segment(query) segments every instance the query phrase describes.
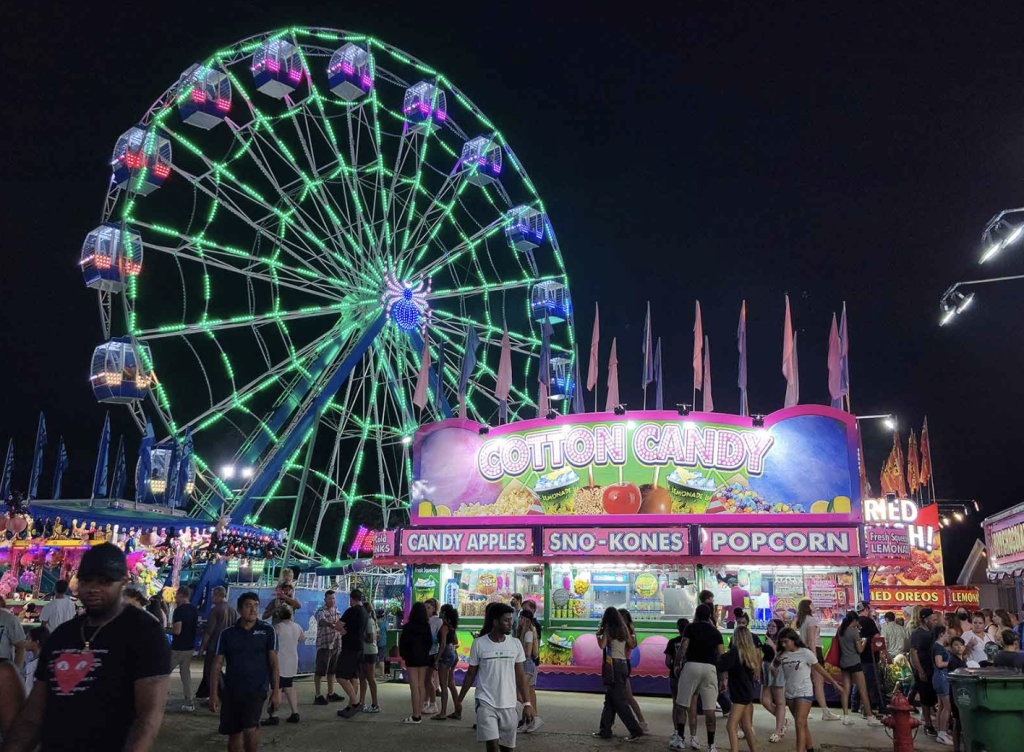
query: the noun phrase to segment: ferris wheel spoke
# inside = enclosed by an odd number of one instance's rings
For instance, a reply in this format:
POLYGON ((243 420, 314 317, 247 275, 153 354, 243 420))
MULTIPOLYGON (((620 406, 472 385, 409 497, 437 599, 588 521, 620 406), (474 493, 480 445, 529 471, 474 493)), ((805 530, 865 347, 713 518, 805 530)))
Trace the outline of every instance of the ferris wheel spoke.
POLYGON ((339 312, 347 308, 354 308, 355 304, 338 303, 330 306, 318 307, 314 310, 271 312, 260 315, 242 315, 228 320, 206 319, 201 322, 190 324, 182 323, 162 326, 152 329, 136 330, 135 335, 139 340, 148 341, 168 337, 183 336, 242 328, 254 328, 270 324, 277 324, 282 321, 290 321, 327 316, 337 316, 339 312))

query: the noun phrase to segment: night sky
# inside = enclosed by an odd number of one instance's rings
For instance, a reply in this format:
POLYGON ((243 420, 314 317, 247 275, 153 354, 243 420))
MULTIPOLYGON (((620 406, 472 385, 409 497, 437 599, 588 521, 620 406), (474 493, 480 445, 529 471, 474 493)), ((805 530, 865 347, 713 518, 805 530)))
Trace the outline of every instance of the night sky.
MULTIPOLYGON (((570 3, 456 4, 289 3, 211 3, 84 5, 26 10, 9 26, 3 47, 6 87, 3 160, 6 270, 2 282, 4 348, 2 440, 14 434, 18 455, 16 488, 25 488, 38 410, 45 410, 52 439, 42 486, 48 490, 57 434, 65 435, 72 464, 64 485, 70 495, 86 495, 105 407, 94 402, 87 378, 89 356, 101 335, 94 292, 84 289, 77 262, 83 236, 99 221, 113 142, 187 66, 234 39, 296 23, 369 32, 442 70, 499 126, 542 194, 566 260, 583 350, 589 343, 594 301, 602 304, 602 360, 617 335, 623 401, 639 407, 642 325, 647 300, 666 354, 666 403, 690 402, 693 303, 699 298, 710 339, 716 407, 721 413, 738 411, 736 328, 741 300, 747 300, 751 411, 781 409, 786 385, 780 371, 784 293, 790 294, 800 346, 802 403, 828 402, 826 356, 830 317, 847 302, 850 322, 852 403, 856 413, 896 413, 904 436, 928 415, 939 497, 978 499, 987 515, 1021 501, 1019 406, 1024 339, 1017 282, 981 287, 971 312, 945 329, 938 328, 940 294, 953 281, 1022 272, 1021 246, 979 269, 980 234, 990 215, 1020 203, 1024 158, 1024 58, 1018 34, 1021 19, 1004 12, 970 14, 951 2, 845 13, 808 6, 788 14, 745 4, 669 16, 631 6, 570 3)), ((979 515, 945 536, 947 581, 954 579, 979 529, 979 515)), ((865 446, 873 487, 892 440, 880 423, 865 424, 865 446)), ((133 429, 124 410, 114 410, 115 434, 133 429)), ((137 451, 137 435, 130 435, 129 458, 137 451)))

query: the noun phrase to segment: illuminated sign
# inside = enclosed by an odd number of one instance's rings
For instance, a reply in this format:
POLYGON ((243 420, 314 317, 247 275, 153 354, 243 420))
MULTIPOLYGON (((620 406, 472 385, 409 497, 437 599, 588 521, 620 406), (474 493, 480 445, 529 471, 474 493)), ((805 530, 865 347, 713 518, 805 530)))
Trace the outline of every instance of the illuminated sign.
POLYGON ((390 558, 395 556, 397 552, 396 539, 396 530, 383 530, 372 533, 372 553, 374 557, 385 558, 390 558))
POLYGON ((350 555, 365 554, 373 554, 374 533, 364 526, 360 525, 356 533, 349 551, 350 555))
POLYGON ((795 517, 797 524, 861 523, 859 470, 855 419, 848 413, 828 407, 805 405, 766 415, 763 427, 754 427, 750 417, 700 413, 683 416, 667 411, 635 411, 622 416, 598 413, 525 420, 489 428, 463 418, 429 423, 417 430, 413 444, 413 480, 410 486, 412 525, 468 527, 491 524, 639 525, 648 528, 698 521, 700 517, 714 515, 714 523, 749 524, 751 515, 786 516, 785 526, 795 517))
POLYGON ((1024 512, 1019 512, 992 523, 985 522, 985 535, 990 567, 1019 562, 1024 560, 1024 512))
POLYGON ((701 527, 701 553, 706 554, 754 557, 774 557, 787 554, 818 557, 832 556, 859 557, 859 542, 856 529, 787 528, 783 529, 761 528, 727 528, 701 527))
POLYGON ((893 493, 882 499, 867 499, 863 500, 864 521, 866 525, 888 525, 906 528, 910 547, 930 552, 934 546, 935 529, 930 526, 917 524, 920 513, 917 503, 909 499, 899 499, 893 493))
POLYGON ((866 554, 869 558, 884 559, 912 559, 912 549, 907 528, 903 527, 883 527, 865 526, 865 546, 866 554))
POLYGON ((597 555, 638 556, 686 555, 688 551, 688 527, 668 528, 637 529, 631 528, 548 528, 544 530, 543 554, 548 556, 565 554, 593 556, 597 555))
POLYGON ((456 555, 533 554, 533 532, 530 528, 497 530, 477 529, 444 531, 432 530, 428 531, 402 530, 402 552, 404 557, 419 555, 456 555))

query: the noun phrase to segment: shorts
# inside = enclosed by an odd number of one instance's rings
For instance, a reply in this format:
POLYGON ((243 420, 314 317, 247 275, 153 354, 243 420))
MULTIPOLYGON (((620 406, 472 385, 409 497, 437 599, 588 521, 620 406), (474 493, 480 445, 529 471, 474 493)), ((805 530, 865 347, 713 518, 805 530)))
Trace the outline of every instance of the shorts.
POLYGON ((339 654, 337 660, 335 674, 339 679, 351 680, 358 677, 358 667, 363 655, 362 650, 346 650, 342 649, 339 654))
POLYGON ((915 679, 915 686, 922 706, 931 707, 935 706, 938 701, 937 694, 930 679, 926 680, 915 679))
POLYGON ((362 655, 361 663, 373 665, 377 662, 378 656, 376 652, 372 653, 368 653, 364 652, 362 655))
POLYGON ((796 697, 787 697, 786 699, 787 703, 805 702, 809 704, 814 704, 815 700, 813 696, 798 696, 796 697))
POLYGON ((848 667, 840 667, 843 673, 854 674, 859 672, 863 672, 863 665, 860 663, 858 663, 848 667))
POLYGON ((762 662, 761 673, 761 682, 762 688, 783 688, 785 685, 785 679, 784 672, 780 669, 775 676, 772 675, 771 662, 762 662))
POLYGON ((284 689, 293 687, 294 677, 279 677, 279 688, 283 690, 284 689))
POLYGON ((535 687, 537 679, 537 664, 531 657, 527 657, 523 665, 524 677, 528 686, 535 687))
POLYGON ((448 646, 438 659, 440 665, 450 668, 456 665, 458 661, 458 656, 453 646, 448 646))
POLYGON ((938 697, 950 695, 951 690, 948 676, 938 669, 932 677, 932 685, 938 697))
POLYGON ((679 682, 679 688, 676 700, 677 704, 688 707, 693 697, 698 694, 705 708, 712 708, 716 705, 719 692, 718 677, 715 665, 690 661, 684 667, 679 682))
POLYGON ((476 708, 477 742, 486 742, 498 739, 500 747, 515 748, 518 719, 518 714, 516 708, 494 708, 480 701, 476 700, 476 708))
POLYGON ((315 663, 315 676, 319 677, 328 676, 334 676, 336 669, 336 664, 339 651, 335 648, 318 648, 316 652, 315 663))
POLYGON ((223 735, 232 735, 242 733, 247 730, 258 728, 261 715, 267 696, 267 692, 233 692, 229 689, 224 692, 221 701, 219 733, 223 735))

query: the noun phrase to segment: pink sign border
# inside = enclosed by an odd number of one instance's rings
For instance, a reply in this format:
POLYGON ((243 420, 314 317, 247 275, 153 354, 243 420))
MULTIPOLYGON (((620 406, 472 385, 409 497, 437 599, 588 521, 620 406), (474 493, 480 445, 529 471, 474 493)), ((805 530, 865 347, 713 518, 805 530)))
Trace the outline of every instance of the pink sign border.
POLYGON ((485 558, 506 557, 532 557, 534 553, 534 529, 530 527, 504 528, 497 529, 479 528, 464 530, 453 530, 449 528, 436 528, 430 529, 404 528, 401 532, 401 559, 425 559, 459 557, 485 558), (500 552, 490 551, 470 552, 461 550, 455 551, 433 552, 426 553, 421 551, 411 552, 406 552, 407 536, 414 534, 428 534, 433 532, 441 534, 452 533, 524 533, 526 537, 526 550, 521 552, 500 552))
POLYGON ((562 557, 576 558, 612 557, 643 558, 686 557, 691 555, 690 534, 691 527, 682 524, 669 527, 643 528, 624 526, 626 527, 545 527, 543 530, 541 555, 546 559, 562 557), (684 543, 684 551, 676 552, 645 552, 641 553, 615 552, 608 551, 607 544, 591 552, 548 552, 550 534, 567 532, 578 533, 592 533, 596 535, 614 532, 637 533, 677 532, 682 534, 684 543))
MULTIPOLYGON (((556 525, 605 526, 612 522, 624 525, 654 526, 707 523, 711 518, 716 523, 748 525, 754 522, 772 526, 784 525, 789 522, 798 522, 802 525, 849 523, 861 524, 863 520, 860 494, 857 425, 855 416, 844 411, 821 405, 801 405, 773 412, 763 418, 765 428, 788 419, 804 415, 816 415, 834 418, 846 424, 849 467, 852 485, 851 512, 847 514, 752 514, 614 515, 543 515, 468 517, 420 517, 414 507, 410 512, 411 526, 473 527, 479 525, 482 518, 493 526, 556 525)), ((678 420, 682 418, 674 411, 645 410, 628 413, 626 418, 605 412, 576 415, 560 415, 553 419, 538 418, 511 423, 489 429, 488 436, 495 439, 503 434, 560 425, 585 424, 620 420, 651 421, 678 420)), ((434 431, 455 426, 478 432, 483 425, 473 420, 456 418, 427 424, 416 432, 413 444, 414 474, 418 471, 417 459, 422 441, 434 431)), ((750 417, 716 413, 690 412, 685 420, 751 428, 753 423, 750 417)))
POLYGON ((777 558, 783 556, 790 556, 804 558, 826 558, 861 559, 859 528, 854 526, 837 528, 827 528, 810 526, 782 527, 762 527, 750 526, 736 527, 714 525, 716 526, 701 526, 699 533, 699 550, 701 556, 716 557, 746 557, 754 559, 777 558), (822 552, 796 551, 777 552, 766 548, 759 552, 745 551, 721 551, 715 552, 708 550, 710 545, 710 533, 715 531, 774 534, 779 533, 787 534, 797 532, 807 533, 814 532, 837 532, 844 531, 851 535, 851 550, 847 552, 836 551, 822 552))
POLYGON ((1003 557, 996 554, 992 545, 992 534, 1007 529, 1016 525, 1024 523, 1024 508, 993 522, 984 525, 984 535, 986 548, 990 557, 996 559, 996 566, 1001 567, 1005 564, 1016 564, 1024 561, 1024 552, 1003 557))

